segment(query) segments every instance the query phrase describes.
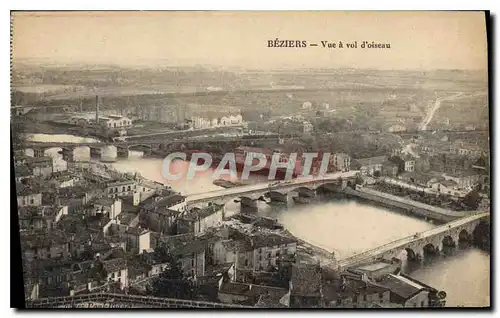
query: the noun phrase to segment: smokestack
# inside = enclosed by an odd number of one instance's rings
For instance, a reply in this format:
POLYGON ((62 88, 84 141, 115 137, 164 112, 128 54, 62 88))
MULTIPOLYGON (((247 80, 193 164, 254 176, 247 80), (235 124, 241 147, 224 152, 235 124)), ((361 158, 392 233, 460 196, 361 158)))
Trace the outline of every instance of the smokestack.
POLYGON ((96 126, 97 126, 99 122, 98 123, 99 117, 99 99, 97 94, 96 96, 96 126))

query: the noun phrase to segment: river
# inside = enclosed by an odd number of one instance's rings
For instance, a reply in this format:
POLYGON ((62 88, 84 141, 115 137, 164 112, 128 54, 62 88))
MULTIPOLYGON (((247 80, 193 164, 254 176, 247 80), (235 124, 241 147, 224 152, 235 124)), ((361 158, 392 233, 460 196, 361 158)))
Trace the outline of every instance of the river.
MULTIPOLYGON (((436 226, 426 221, 397 213, 388 209, 351 200, 325 200, 305 205, 296 205, 290 199, 288 206, 271 206, 263 202, 258 202, 259 214, 276 218, 292 233, 301 239, 330 251, 341 257, 357 253, 412 234, 430 229, 436 226)), ((489 254, 473 247, 457 248, 449 254, 423 263, 418 266, 404 266, 412 276, 436 288, 447 292, 447 306, 488 306, 490 291, 489 281, 490 273, 489 265, 490 259, 489 254)), ((164 183, 168 183, 176 190, 189 194, 222 189, 212 184, 211 172, 198 174, 192 182, 181 180, 175 183, 170 183, 161 176, 162 159, 140 158, 117 161, 111 165, 119 171, 138 172, 143 176, 164 183)), ((238 203, 230 202, 225 206, 229 213, 236 213, 241 209, 238 203)), ((179 170, 187 169, 187 163, 176 161, 174 169, 179 170)))
MULTIPOLYGON (((295 205, 291 199, 287 206, 271 206, 263 202, 259 202, 259 214, 276 218, 292 233, 305 241, 334 252, 341 257, 360 252, 418 232, 426 230, 436 226, 426 221, 397 213, 388 209, 351 200, 332 200, 324 199, 305 205, 295 205)), ((476 248, 455 248, 449 255, 442 255, 435 259, 426 261, 420 264, 406 264, 404 267, 409 274, 427 284, 447 292, 447 306, 489 306, 490 288, 490 254, 476 248)), ((162 159, 144 158, 138 153, 131 152, 131 156, 111 164, 115 169, 124 172, 137 172, 149 179, 171 185, 172 188, 185 194, 191 194, 222 189, 212 183, 211 172, 200 173, 191 181, 182 180, 172 183, 165 179, 161 174, 162 159)), ((229 202, 226 206, 228 213, 238 213, 240 209, 239 203, 229 202)), ((177 160, 172 169, 181 171, 187 169, 188 164, 177 160)))

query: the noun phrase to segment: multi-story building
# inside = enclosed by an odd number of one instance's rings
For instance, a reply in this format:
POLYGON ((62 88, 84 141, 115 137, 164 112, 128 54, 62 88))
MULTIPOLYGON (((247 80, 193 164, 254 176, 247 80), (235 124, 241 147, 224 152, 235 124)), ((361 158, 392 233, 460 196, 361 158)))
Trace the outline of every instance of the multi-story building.
POLYGON ((304 121, 303 124, 303 132, 306 133, 311 133, 313 131, 314 127, 312 123, 308 121, 304 121))
POLYGON ((100 198, 94 202, 92 211, 92 215, 103 215, 112 219, 116 219, 122 211, 122 202, 120 199, 100 198))
POLYGON ((351 160, 350 156, 344 153, 335 153, 330 161, 330 162, 334 167, 336 171, 340 171, 345 172, 350 171, 351 164, 351 160))
POLYGON ((390 299, 391 303, 398 304, 408 308, 418 308, 429 307, 429 293, 434 290, 434 289, 408 276, 402 274, 398 275, 390 274, 383 278, 378 284, 390 290, 390 299))
POLYGON ((295 239, 286 237, 276 234, 271 234, 267 235, 257 235, 251 238, 253 251, 253 271, 266 270, 269 266, 277 267, 279 259, 284 255, 295 255, 297 250, 297 242, 295 239))
POLYGON ((377 172, 381 173, 382 171, 382 167, 384 162, 386 162, 388 158, 385 156, 377 156, 379 157, 375 157, 359 159, 354 160, 351 164, 351 169, 360 170, 361 174, 364 175, 373 175, 377 172))
MULTIPOLYGON (((132 126, 132 120, 126 116, 116 115, 99 115, 98 120, 99 118, 99 125, 105 127, 109 129, 118 128, 124 128, 132 126)), ((73 116, 69 118, 68 122, 69 124, 81 126, 94 125, 96 124, 96 113, 81 113, 73 116)))
POLYGON ((47 232, 21 232, 21 242, 23 258, 24 261, 31 261, 37 259, 41 260, 46 259, 67 259, 69 254, 69 243, 70 241, 63 232, 54 230, 47 232))
POLYGON ((297 248, 297 240, 276 234, 261 234, 253 236, 244 235, 238 239, 226 240, 220 240, 214 243, 212 250, 213 254, 212 256, 213 260, 216 264, 231 263, 235 263, 235 279, 239 281, 244 281, 245 277, 244 272, 250 272, 265 271, 270 267, 276 268, 282 258, 288 256, 293 258, 296 254, 297 248))
POLYGON ((107 196, 111 198, 120 198, 118 197, 133 195, 137 188, 137 181, 135 180, 110 180, 105 183, 106 191, 107 196))
POLYGON ((239 125, 243 123, 242 115, 238 113, 226 115, 222 115, 221 113, 215 112, 210 112, 206 113, 201 113, 194 116, 190 118, 191 124, 193 129, 202 129, 216 127, 221 127, 235 125, 239 125))
POLYGON ((120 284, 120 289, 124 289, 128 287, 128 269, 126 261, 124 258, 116 258, 113 259, 102 261, 104 271, 108 281, 112 281, 116 282, 120 284))
POLYGON ((151 240, 150 235, 151 231, 144 229, 136 227, 130 227, 126 230, 127 242, 126 246, 128 250, 136 254, 140 254, 145 251, 149 251, 151 247, 151 240))
POLYGON ((43 156, 41 157, 26 157, 26 166, 33 171, 33 175, 35 176, 48 177, 53 173, 53 160, 51 157, 47 156, 43 156))
POLYGON ((482 147, 477 144, 460 140, 457 140, 451 145, 450 150, 453 154, 464 155, 470 158, 472 158, 476 159, 481 157, 482 156, 486 155, 487 144, 485 147, 482 147))
POLYGON ((195 280, 200 277, 205 275, 205 252, 207 248, 207 241, 200 239, 198 239, 191 234, 185 234, 181 235, 169 236, 165 237, 165 244, 177 261, 180 268, 184 275, 195 280))
POLYGON ((401 159, 404 161, 404 171, 407 172, 414 172, 415 170, 415 158, 410 155, 403 155, 401 159))
POLYGON ((197 235, 203 234, 206 230, 212 227, 219 225, 222 221, 224 217, 225 206, 214 204, 210 206, 202 209, 195 209, 189 213, 183 215, 177 219, 177 231, 179 234, 186 233, 193 233, 197 235))
POLYGON ((25 185, 21 183, 17 183, 16 186, 17 197, 17 201, 18 207, 33 206, 38 206, 42 205, 42 194, 38 187, 34 185, 25 185))
POLYGON ((454 181, 457 185, 459 190, 460 189, 469 189, 473 187, 479 183, 481 181, 482 177, 479 173, 471 169, 466 171, 461 171, 453 174, 451 173, 446 173, 442 176, 447 180, 451 180, 454 181))
POLYGON ((68 214, 68 206, 27 206, 25 207, 21 207, 18 209, 19 219, 20 228, 28 230, 36 229, 43 230, 49 230, 53 229, 56 223, 60 220, 62 216, 68 214))
POLYGON ((375 304, 382 307, 390 304, 390 290, 387 288, 376 284, 369 281, 365 274, 363 277, 354 279, 346 277, 348 275, 341 275, 341 278, 339 286, 332 286, 335 290, 329 290, 330 285, 324 284, 323 286, 323 290, 325 294, 325 302, 327 307, 338 308, 370 308, 375 304))

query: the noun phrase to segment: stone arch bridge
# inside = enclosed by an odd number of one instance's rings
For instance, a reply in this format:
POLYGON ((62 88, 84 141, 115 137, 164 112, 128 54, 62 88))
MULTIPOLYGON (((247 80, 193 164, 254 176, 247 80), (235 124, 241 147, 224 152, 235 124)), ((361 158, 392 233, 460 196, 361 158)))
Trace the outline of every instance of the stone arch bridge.
POLYGON ((370 261, 373 261, 381 258, 388 259, 399 256, 404 251, 406 251, 409 259, 422 259, 429 253, 437 253, 442 250, 445 245, 452 246, 457 244, 463 240, 470 240, 473 236, 475 230, 480 223, 489 221, 490 212, 481 212, 476 214, 456 220, 434 228, 430 230, 403 238, 361 253, 353 255, 337 261, 328 265, 334 269, 338 269, 343 270, 349 267, 370 261))
POLYGON ((272 183, 261 183, 252 185, 235 187, 226 189, 207 192, 187 196, 186 201, 188 207, 196 207, 204 206, 210 203, 224 204, 232 200, 237 199, 241 200, 241 205, 249 207, 256 207, 256 201, 264 197, 276 202, 286 202, 288 193, 292 191, 297 191, 300 196, 309 197, 313 197, 318 189, 323 188, 329 191, 336 191, 347 186, 349 183, 353 183, 356 175, 358 171, 350 171, 348 172, 327 174, 323 177, 309 178, 300 178, 291 180, 272 183))

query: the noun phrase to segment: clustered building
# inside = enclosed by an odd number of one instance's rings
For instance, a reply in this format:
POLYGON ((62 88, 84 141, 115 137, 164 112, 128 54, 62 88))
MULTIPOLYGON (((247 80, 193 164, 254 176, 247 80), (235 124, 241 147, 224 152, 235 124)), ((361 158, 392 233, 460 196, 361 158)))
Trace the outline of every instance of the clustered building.
MULTIPOLYGON (((418 295, 418 305, 426 307, 429 300, 421 295, 433 292, 432 288, 423 285, 415 289, 405 276, 393 275, 377 282, 360 274, 336 273, 332 280, 318 264, 303 263, 298 254, 299 242, 285 230, 275 228, 275 223, 265 219, 247 222, 237 218, 226 219, 224 205, 210 204, 204 207, 188 209, 184 196, 163 185, 133 176, 103 169, 72 169, 50 173, 51 161, 27 156, 25 152, 17 152, 14 160, 22 175, 17 175, 17 197, 26 295, 28 299, 102 292, 148 294, 151 285, 162 272, 172 267, 172 259, 158 251, 168 251, 168 255, 174 255, 183 276, 190 281, 211 301, 262 307, 323 307, 413 306, 418 295), (406 284, 415 291, 399 295, 399 284, 406 284), (44 172, 35 174, 33 162, 44 172)), ((349 169, 350 161, 349 155, 338 153, 331 160, 342 170, 349 169)))
POLYGON ((479 135, 475 138, 470 136, 460 136, 454 140, 448 140, 448 136, 438 133, 427 137, 423 134, 418 138, 409 141, 405 146, 395 149, 389 154, 382 156, 354 159, 351 164, 352 170, 359 170, 364 177, 376 177, 381 182, 438 196, 448 196, 454 198, 462 198, 475 189, 479 189, 483 196, 487 198, 489 191, 489 156, 488 145, 484 136, 479 135))

